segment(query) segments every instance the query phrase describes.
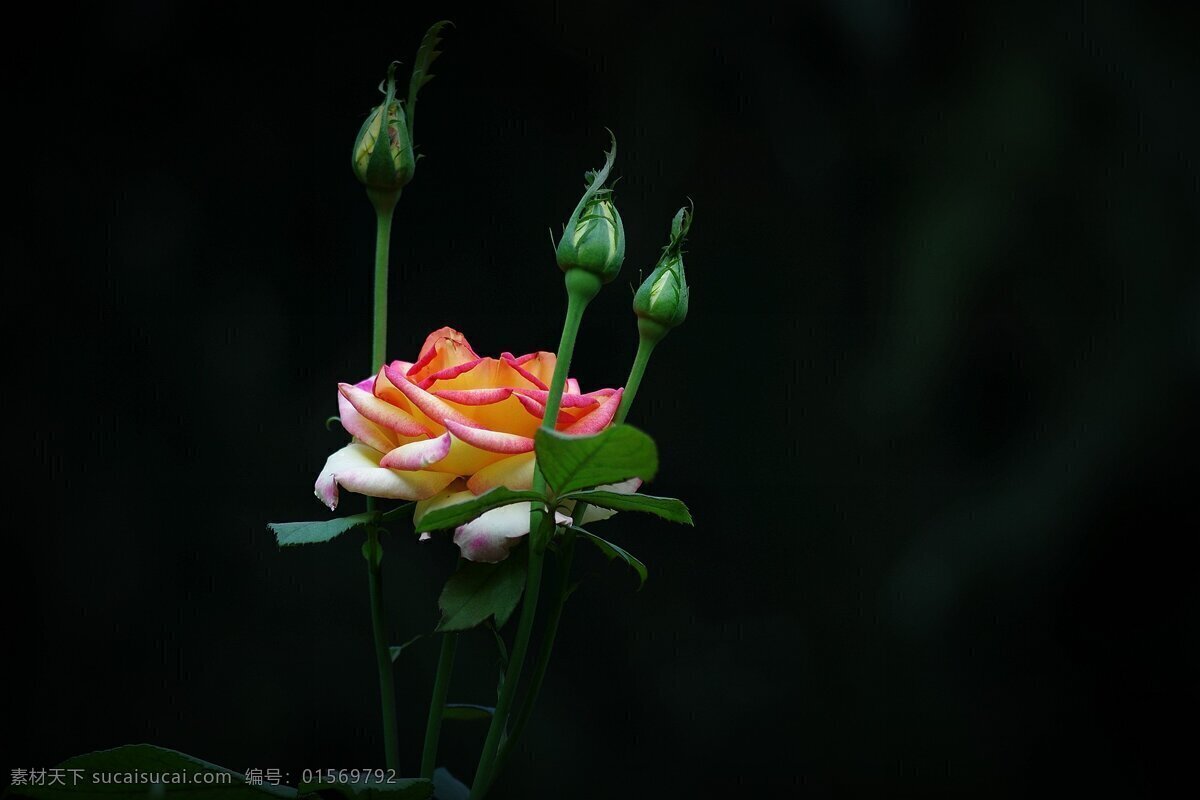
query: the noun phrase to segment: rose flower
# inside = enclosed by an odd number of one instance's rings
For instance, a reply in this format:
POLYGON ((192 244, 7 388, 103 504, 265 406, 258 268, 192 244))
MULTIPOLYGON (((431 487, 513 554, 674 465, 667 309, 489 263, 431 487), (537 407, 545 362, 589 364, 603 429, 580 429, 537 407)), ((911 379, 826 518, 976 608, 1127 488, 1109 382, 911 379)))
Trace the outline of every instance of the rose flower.
MULTIPOLYGON (((446 326, 428 336, 415 362, 392 361, 376 375, 354 384, 339 383, 340 422, 354 441, 329 456, 315 484, 315 495, 331 509, 337 507, 339 487, 371 497, 418 501, 414 515, 417 522, 427 511, 465 500, 501 485, 514 490, 531 489, 534 465, 534 434, 542 423, 556 356, 550 352, 537 352, 518 357, 506 352, 498 358, 479 357, 462 334, 446 326)), ((457 529, 453 538, 466 559, 497 563, 529 530, 530 503, 518 503, 489 511, 457 529)), ((574 378, 568 379, 555 429, 568 434, 597 433, 612 423, 624 390, 607 388, 583 394, 574 378)), ((614 512, 589 508, 585 521, 605 518, 614 512)), ((634 492, 639 481, 606 488, 634 492)), ((568 520, 559 514, 560 525, 568 520)))

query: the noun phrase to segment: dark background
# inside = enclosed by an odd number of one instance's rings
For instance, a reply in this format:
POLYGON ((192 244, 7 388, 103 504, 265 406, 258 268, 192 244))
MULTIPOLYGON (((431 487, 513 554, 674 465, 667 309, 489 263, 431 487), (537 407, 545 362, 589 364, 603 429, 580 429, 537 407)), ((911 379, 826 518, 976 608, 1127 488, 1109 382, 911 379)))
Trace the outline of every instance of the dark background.
MULTIPOLYGON (((613 129, 629 253, 623 274, 589 309, 572 371, 589 387, 622 384, 637 340, 629 299, 686 196, 697 206, 686 266, 694 292, 689 320, 658 349, 631 419, 658 438, 663 465, 653 491, 687 499, 699 524, 692 530, 626 514, 603 531, 647 562, 652 578, 639 594, 629 573, 585 552, 588 580, 569 605, 559 648, 524 750, 497 788, 500 797, 1022 795, 1041 790, 1151 789, 1187 763, 1197 690, 1194 456, 1200 403, 1199 90, 1195 21, 1145 4, 927 4, 861 0, 788 10, 600 3, 481 12, 394 4, 350 4, 324 17, 148 3, 111 5, 9 29, 10 196, 25 212, 4 236, 10 428, 19 438, 4 559, 5 767, 43 767, 88 750, 147 740, 238 769, 378 766, 382 760, 361 537, 279 552, 265 522, 324 517, 310 487, 325 457, 345 436, 325 430, 337 383, 367 370, 373 218, 348 165, 352 140, 391 58, 410 63, 425 26, 443 16, 456 20, 416 120, 421 163, 396 216, 389 342, 393 357, 412 358, 427 332, 446 323, 464 331, 481 354, 554 348, 565 301, 546 231, 563 223, 613 129)), ((386 540, 387 603, 397 643, 431 627, 455 548, 398 535, 386 540)), ((421 643, 397 664, 405 767, 415 772, 437 646, 421 643)), ((492 653, 482 633, 463 646, 451 699, 491 703, 492 653)), ((442 760, 469 777, 484 726, 448 723, 442 760)))

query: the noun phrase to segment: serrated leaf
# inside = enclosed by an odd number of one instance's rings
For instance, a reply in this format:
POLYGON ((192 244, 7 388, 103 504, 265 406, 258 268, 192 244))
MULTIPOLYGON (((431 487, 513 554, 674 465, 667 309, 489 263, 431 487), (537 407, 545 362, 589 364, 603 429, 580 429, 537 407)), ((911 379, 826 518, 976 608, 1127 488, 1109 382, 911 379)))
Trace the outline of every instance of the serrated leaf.
POLYGON ((437 48, 442 40, 440 33, 445 26, 453 24, 447 20, 443 20, 433 24, 426 32, 419 47, 410 78, 409 91, 406 104, 407 120, 410 141, 413 141, 415 110, 419 89, 430 81, 434 77, 430 70, 432 64, 441 53, 437 48))
POLYGON ((55 767, 64 771, 62 785, 11 785, 5 796, 35 800, 75 800, 81 798, 97 800, 142 800, 152 796, 150 784, 131 782, 94 782, 96 775, 156 774, 186 777, 187 783, 162 785, 163 795, 191 800, 266 800, 270 798, 297 798, 296 790, 286 786, 246 785, 244 775, 176 751, 147 744, 136 744, 85 754, 68 759, 55 767), (200 773, 218 773, 212 776, 198 777, 200 773))
POLYGON ((329 800, 341 799, 346 800, 426 800, 433 796, 434 787, 431 780, 418 778, 400 778, 389 781, 327 782, 302 783, 299 788, 300 792, 306 795, 329 800))
POLYGON ((613 426, 597 434, 585 436, 572 435, 541 429, 535 435, 536 460, 543 475, 559 496, 600 485, 616 483, 636 477, 648 482, 654 477, 658 466, 657 449, 651 437, 632 426, 623 424, 613 426))
POLYGON ((371 511, 330 520, 286 523, 269 523, 268 527, 276 536, 277 543, 280 547, 329 541, 354 528, 374 523, 380 518, 378 512, 371 511))
POLYGON ((626 494, 602 490, 586 490, 567 494, 562 499, 570 499, 617 511, 634 511, 654 514, 669 521, 690 525, 694 524, 687 506, 681 501, 675 498, 662 497, 640 494, 626 494))
POLYGON ((406 649, 421 639, 425 638, 426 634, 419 634, 400 645, 389 647, 391 661, 395 662, 401 653, 406 649))
POLYGON ((443 718, 447 720, 466 721, 490 720, 494 713, 494 707, 472 704, 447 704, 444 709, 443 718))
POLYGON ((525 588, 528 547, 523 547, 498 564, 467 562, 447 581, 438 602, 443 616, 437 627, 437 632, 462 631, 475 627, 492 617, 496 619, 497 627, 501 627, 513 612, 525 588))
POLYGON ((630 553, 617 545, 580 528, 572 526, 574 531, 594 544, 609 560, 620 559, 630 566, 637 574, 639 578, 639 591, 648 577, 648 570, 642 562, 630 553))
POLYGON ((434 771, 433 780, 436 800, 469 800, 470 788, 456 778, 445 768, 439 767, 434 771))
POLYGON ((435 509, 426 513, 415 527, 416 533, 421 533, 457 527, 474 519, 487 511, 519 502, 535 502, 544 503, 545 498, 532 491, 515 491, 501 485, 464 502, 435 509))

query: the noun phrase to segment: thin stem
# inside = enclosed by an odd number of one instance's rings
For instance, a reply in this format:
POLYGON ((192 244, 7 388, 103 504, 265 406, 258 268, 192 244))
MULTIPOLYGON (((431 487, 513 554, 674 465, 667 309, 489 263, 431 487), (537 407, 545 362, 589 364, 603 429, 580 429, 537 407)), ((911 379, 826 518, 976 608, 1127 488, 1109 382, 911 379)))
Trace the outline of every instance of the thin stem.
MULTIPOLYGON (((573 291, 569 291, 567 312, 557 354, 555 367, 541 427, 547 430, 553 430, 559 412, 577 336, 583 314, 592 297, 573 291)), ((541 482, 544 486, 544 477, 541 482)))
POLYGON ((635 359, 625 385, 623 396, 614 421, 619 424, 624 422, 640 386, 647 365, 658 340, 644 335, 639 338, 639 344, 635 359))
POLYGON ((499 759, 497 771, 503 768, 517 742, 527 726, 539 692, 547 672, 555 639, 570 588, 570 575, 574 552, 575 536, 569 530, 564 538, 558 554, 558 590, 548 615, 538 660, 530 679, 530 685, 499 759))
MULTIPOLYGON (((570 575, 574 551, 575 538, 569 531, 559 552, 558 564, 559 574, 559 590, 549 611, 538 659, 525 697, 510 734, 500 755, 497 771, 501 770, 527 725, 530 718, 547 671, 566 600, 570 590, 570 575)), ((618 424, 624 422, 637 392, 654 348, 660 338, 642 335, 639 340, 639 345, 615 420, 618 424)), ((587 503, 579 503, 573 511, 573 525, 581 524, 588 507, 587 503)))
MULTIPOLYGON (((380 687, 380 698, 386 765, 388 769, 399 769, 399 744, 395 696, 394 675, 387 635, 382 593, 382 550, 379 540, 379 528, 370 526, 364 552, 367 560, 373 634, 380 687)), ((386 360, 388 261, 392 215, 399 196, 399 192, 378 192, 368 189, 368 195, 376 211, 377 231, 374 271, 374 307, 371 374, 375 373, 386 360)), ((374 497, 367 497, 367 510, 374 510, 376 505, 374 497)))
MULTIPOLYGON (((492 718, 471 789, 471 800, 482 800, 494 779, 493 769, 516 694, 524 661, 529 645, 535 618, 546 547, 553 532, 553 519, 535 504, 531 519, 527 581, 521 614, 502 688, 492 718)), ((588 282, 587 291, 577 283, 573 287, 572 282, 579 270, 573 270, 567 274, 568 307, 557 354, 556 363, 541 427, 552 431, 558 414, 579 327, 585 308, 599 287, 599 280, 585 273, 579 280, 588 282)), ((545 478, 535 466, 532 490, 539 493, 545 490, 545 478)))
POLYGON ((374 306, 373 321, 372 354, 371 374, 375 375, 386 360, 388 280, 388 269, 390 238, 393 213, 393 208, 376 204, 377 232, 374 273, 373 302, 374 306))
MULTIPOLYGON (((369 528, 365 554, 367 559, 373 633, 380 687, 380 696, 386 765, 388 769, 399 769, 399 751, 394 682, 391 658, 387 639, 382 594, 381 558, 382 554, 378 536, 378 529, 373 526, 369 528)), ((374 506, 373 498, 369 498, 369 505, 374 506)))
MULTIPOLYGON (((521 668, 529 646, 540 588, 544 552, 537 553, 531 543, 530 547, 527 583, 523 601, 522 613, 500 693, 471 789, 470 800, 481 800, 486 794, 494 778, 492 771, 504 734, 508 715, 514 699, 519 682, 521 668)), ((545 517, 542 524, 546 525, 552 518, 545 517)))
POLYGON ((444 633, 442 637, 442 643, 425 736, 421 767, 420 778, 432 778, 436 765, 437 751, 442 721, 448 693, 458 637, 457 633, 444 633))

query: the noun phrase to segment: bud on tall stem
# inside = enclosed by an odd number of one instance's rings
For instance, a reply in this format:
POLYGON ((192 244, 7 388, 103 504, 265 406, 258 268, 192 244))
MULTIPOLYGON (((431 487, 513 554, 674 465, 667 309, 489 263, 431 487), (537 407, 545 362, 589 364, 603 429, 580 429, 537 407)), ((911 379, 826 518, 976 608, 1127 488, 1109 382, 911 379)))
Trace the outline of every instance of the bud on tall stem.
POLYGON ((682 247, 692 222, 693 212, 689 207, 681 207, 672 220, 670 237, 655 268, 635 293, 633 309, 638 320, 639 346, 616 419, 618 423, 623 422, 640 386, 643 373, 655 346, 673 329, 683 323, 688 313, 690 290, 685 277, 682 247))
MULTIPOLYGON (((616 144, 614 136, 604 167, 598 172, 589 174, 589 185, 568 222, 556 253, 559 265, 565 274, 568 304, 543 417, 542 428, 553 431, 565 386, 577 335, 585 309, 604 284, 616 277, 624 257, 624 236, 619 217, 607 193, 598 197, 615 161, 616 144)), ((555 517, 534 503, 530 515, 529 556, 521 615, 502 685, 482 751, 470 795, 471 800, 483 800, 495 778, 497 765, 529 645, 536 614, 546 550, 555 531, 555 517)), ((532 491, 540 493, 546 489, 545 479, 535 462, 532 491)))
MULTIPOLYGON (((418 89, 432 78, 429 68, 438 55, 441 29, 448 23, 444 21, 432 25, 423 37, 410 78, 407 117, 403 105, 396 97, 395 62, 388 67, 384 101, 369 114, 356 137, 352 155, 352 167, 356 176, 364 185, 376 212, 377 228, 374 273, 374 311, 372 343, 372 372, 377 371, 386 358, 388 262, 392 217, 402 189, 412 179, 416 163, 412 140, 413 119, 418 89)), ((380 528, 372 524, 362 551, 367 561, 373 637, 375 645, 386 765, 391 770, 399 769, 399 738, 397 729, 394 678, 388 641, 382 591, 380 528)), ((367 498, 368 511, 374 511, 374 498, 367 498)))
MULTIPOLYGON (((658 265, 635 298, 634 309, 639 321, 639 345, 615 419, 616 424, 623 423, 635 398, 655 346, 673 328, 682 323, 687 313, 688 288, 683 276, 682 245, 691 222, 691 209, 681 208, 673 220, 669 243, 664 249, 658 265)), ((565 602, 571 590, 571 568, 573 555, 574 531, 568 529, 563 532, 558 559, 559 589, 551 604, 539 655, 525 698, 491 775, 495 775, 504 765, 528 723, 547 670, 565 602)), ((573 510, 573 520, 581 523, 589 504, 581 502, 573 510)), ((589 274, 577 272, 567 274, 589 274)))
POLYGON ((612 147, 606 155, 606 162, 602 170, 585 172, 586 190, 565 226, 556 250, 557 263, 564 272, 579 270, 595 275, 604 284, 611 282, 619 273, 625 256, 625 237, 622 220, 613 200, 611 188, 604 187, 616 157, 616 139, 612 136, 612 147))
POLYGON ((356 177, 370 190, 380 194, 397 193, 413 178, 416 162, 407 119, 401 101, 396 98, 395 72, 397 63, 393 62, 388 68, 384 101, 371 112, 361 127, 355 142, 352 163, 356 177))
POLYGON ((690 290, 685 277, 682 248, 692 221, 692 210, 682 206, 673 218, 669 242, 664 248, 655 268, 638 289, 634 297, 633 308, 639 322, 639 331, 643 337, 649 336, 657 341, 685 320, 688 312, 690 290))

